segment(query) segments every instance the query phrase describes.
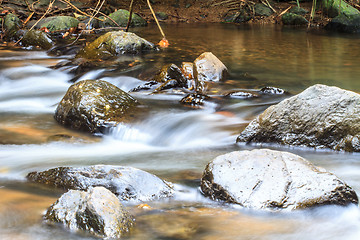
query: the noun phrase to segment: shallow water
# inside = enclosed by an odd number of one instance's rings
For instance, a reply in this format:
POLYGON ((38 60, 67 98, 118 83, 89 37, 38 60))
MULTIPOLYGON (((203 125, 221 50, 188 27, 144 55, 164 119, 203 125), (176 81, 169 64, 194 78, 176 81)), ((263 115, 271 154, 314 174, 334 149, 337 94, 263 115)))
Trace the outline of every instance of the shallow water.
MULTIPOLYGON (((309 33, 303 30, 270 26, 239 26, 223 24, 191 25, 180 24, 164 26, 171 47, 164 51, 133 58, 140 64, 125 70, 113 66, 84 73, 79 79, 104 79, 127 91, 135 87, 164 64, 173 63, 180 65, 181 61, 192 61, 204 51, 211 51, 228 67, 231 74, 230 79, 212 89, 214 100, 206 103, 203 109, 192 109, 178 104, 183 95, 179 93, 150 95, 142 92, 131 94, 149 108, 150 114, 146 119, 132 124, 120 125, 101 138, 69 130, 58 125, 53 118, 56 106, 70 85, 69 80, 74 77, 67 68, 55 70, 49 67, 72 56, 52 57, 43 52, 0 49, 0 195, 0 239, 91 239, 91 237, 69 232, 61 228, 48 226, 42 223, 42 214, 63 192, 27 183, 25 177, 27 173, 59 166, 83 166, 95 164, 107 164, 133 166, 153 173, 176 184, 177 192, 173 199, 147 203, 151 210, 136 208, 137 203, 125 203, 127 207, 136 217, 137 223, 131 235, 125 239, 360 239, 360 210, 356 207, 326 207, 290 213, 272 213, 242 209, 236 206, 211 201, 203 197, 198 190, 201 174, 207 163, 218 155, 236 150, 259 148, 262 146, 235 145, 235 140, 242 128, 252 119, 269 106, 289 96, 269 96, 248 100, 221 97, 222 93, 232 90, 257 90, 265 86, 281 87, 294 95, 317 82, 360 92, 359 69, 355 65, 360 50, 357 36, 341 36, 319 32, 309 33)), ((293 152, 334 173, 360 192, 360 154, 282 147, 274 145, 267 145, 263 147, 293 152)), ((134 30, 141 36, 156 43, 159 39, 159 34, 154 26, 134 30)))

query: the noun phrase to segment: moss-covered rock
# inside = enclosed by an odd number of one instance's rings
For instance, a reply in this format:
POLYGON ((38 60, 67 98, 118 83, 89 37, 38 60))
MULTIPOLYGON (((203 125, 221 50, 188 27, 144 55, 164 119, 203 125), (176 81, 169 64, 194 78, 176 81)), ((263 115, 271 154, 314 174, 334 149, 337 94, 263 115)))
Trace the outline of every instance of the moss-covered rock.
POLYGON ((158 19, 159 20, 164 20, 168 19, 168 15, 164 12, 158 12, 157 11, 156 16, 158 19))
POLYGON ((51 48, 52 46, 53 48, 54 43, 52 40, 45 32, 36 30, 31 30, 26 32, 21 41, 21 42, 23 45, 24 46, 38 46, 41 48, 46 50, 51 48))
POLYGON ((89 59, 101 59, 108 58, 116 56, 123 54, 139 54, 148 51, 154 50, 156 45, 140 37, 133 33, 121 31, 113 31, 105 34, 101 36, 94 41, 83 48, 77 55, 77 57, 81 57, 89 59))
POLYGON ((322 0, 321 2, 322 4, 321 5, 323 9, 323 12, 329 16, 329 17, 333 18, 339 15, 344 15, 348 17, 351 16, 356 15, 360 15, 360 11, 355 8, 351 6, 345 2, 341 0, 322 0), (341 1, 341 5, 340 3, 341 1))
POLYGON ((44 27, 46 27, 50 32, 57 31, 67 30, 73 27, 77 27, 80 21, 77 19, 73 17, 67 16, 52 16, 54 17, 50 17, 42 19, 36 26, 36 27, 40 29, 44 27))
POLYGON ((261 3, 256 3, 254 7, 255 13, 255 15, 260 16, 267 16, 267 17, 272 15, 273 11, 268 7, 261 3))
POLYGON ((339 15, 331 20, 325 27, 325 29, 329 30, 334 31, 349 33, 360 33, 360 15, 347 16, 343 15, 339 15))
POLYGON ((60 223, 73 231, 82 230, 100 238, 111 239, 119 239, 124 234, 130 231, 131 228, 134 224, 134 219, 125 209, 118 198, 112 193, 104 187, 95 187, 86 192, 75 190, 71 190, 60 197, 47 211, 44 217, 45 221, 49 223, 60 223))
MULTIPOLYGON (((114 12, 109 15, 109 18, 113 19, 114 21, 122 27, 126 27, 127 25, 128 19, 130 14, 129 11, 122 9, 121 9, 114 12)), ((137 14, 133 13, 132 16, 131 25, 129 26, 135 27, 142 26, 146 26, 147 24, 147 22, 137 14)), ((100 22, 100 26, 103 27, 117 27, 117 26, 114 22, 109 19, 104 20, 106 21, 100 22)))
POLYGON ((304 15, 308 13, 308 12, 307 10, 297 6, 293 7, 289 10, 289 13, 291 13, 303 16, 304 15))
POLYGON ((232 13, 226 14, 223 21, 227 23, 240 23, 247 22, 252 19, 252 14, 243 9, 241 9, 241 10, 235 13, 232 13))
POLYGON ((201 189, 203 194, 215 200, 220 200, 241 205, 248 208, 278 210, 284 209, 293 210, 331 204, 336 205, 358 204, 358 198, 354 190, 333 174, 315 166, 304 158, 291 153, 276 151, 265 149, 257 149, 250 151, 237 151, 222 155, 217 157, 207 165, 201 180, 201 189))
POLYGON ((284 25, 304 25, 308 24, 308 21, 302 16, 297 14, 291 13, 286 13, 282 15, 282 21, 284 25))
POLYGON ((106 128, 114 126, 121 122, 127 122, 133 119, 137 110, 138 101, 125 92, 113 85, 105 81, 99 80, 85 80, 76 83, 69 87, 67 92, 57 107, 55 114, 55 119, 61 124, 70 128, 93 133, 103 132, 106 128))
POLYGON ((19 29, 21 25, 20 19, 14 14, 10 13, 6 15, 4 19, 4 28, 6 36, 6 39, 12 39, 14 36, 15 38, 16 33, 19 29))

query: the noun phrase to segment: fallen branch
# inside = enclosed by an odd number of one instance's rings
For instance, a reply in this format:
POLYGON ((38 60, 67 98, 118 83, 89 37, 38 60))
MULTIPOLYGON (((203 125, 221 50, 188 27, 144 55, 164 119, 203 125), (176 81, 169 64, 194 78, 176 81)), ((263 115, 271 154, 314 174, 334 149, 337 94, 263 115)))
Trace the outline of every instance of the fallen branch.
MULTIPOLYGON (((71 3, 70 1, 66 0, 59 0, 62 2, 67 4, 80 13, 88 17, 90 17, 92 16, 84 12, 71 3)), ((94 17, 95 19, 100 21, 104 21, 104 20, 94 17)))
POLYGON ((126 32, 128 32, 128 28, 129 29, 132 18, 133 6, 133 0, 131 0, 130 6, 129 9, 129 16, 127 24, 125 31, 126 32))
POLYGON ((163 39, 166 39, 165 35, 160 25, 155 13, 152 8, 150 2, 150 0, 147 0, 147 3, 151 11, 153 16, 160 31, 162 36, 163 36, 163 39))
MULTIPOLYGON (((119 27, 121 27, 117 22, 105 14, 101 12, 98 13, 100 14, 114 23, 119 27)), ((89 8, 89 10, 93 11, 97 11, 95 9, 91 8, 89 8)), ((105 20, 100 20, 103 21, 105 20)))

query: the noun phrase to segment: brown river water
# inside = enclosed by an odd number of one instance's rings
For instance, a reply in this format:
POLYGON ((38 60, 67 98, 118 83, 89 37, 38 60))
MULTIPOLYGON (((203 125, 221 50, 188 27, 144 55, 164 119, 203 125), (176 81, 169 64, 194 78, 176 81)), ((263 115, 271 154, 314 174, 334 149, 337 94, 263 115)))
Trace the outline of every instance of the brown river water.
MULTIPOLYGON (((171 46, 166 50, 142 56, 130 57, 130 61, 136 60, 136 65, 126 69, 112 66, 83 73, 78 79, 104 79, 127 91, 139 85, 146 76, 150 75, 166 63, 174 63, 180 65, 182 61, 192 61, 203 52, 211 51, 227 66, 231 74, 227 81, 215 86, 211 92, 213 99, 201 109, 193 109, 180 105, 179 100, 184 96, 177 92, 152 95, 140 92, 131 94, 150 107, 150 115, 140 122, 116 127, 103 137, 96 137, 66 129, 56 123, 53 116, 57 104, 62 98, 74 77, 68 68, 53 69, 49 67, 74 56, 53 57, 45 52, 0 48, 0 239, 92 239, 91 236, 70 232, 65 229, 44 224, 42 220, 43 212, 64 192, 28 183, 24 180, 27 173, 59 166, 84 166, 96 164, 105 164, 133 166, 150 172, 176 184, 176 195, 170 199, 146 203, 151 209, 138 208, 139 202, 124 202, 125 206, 136 218, 136 225, 131 234, 123 239, 157 239, 168 240, 199 239, 203 240, 250 239, 280 240, 285 239, 360 239, 360 212, 357 206, 342 207, 330 206, 292 212, 269 212, 249 210, 237 206, 212 201, 202 196, 199 190, 199 179, 207 163, 217 156, 231 151, 264 147, 296 153, 334 173, 360 193, 360 154, 299 148, 288 148, 275 145, 255 146, 236 145, 235 140, 242 128, 251 120, 269 106, 312 85, 320 83, 360 92, 360 70, 357 63, 360 52, 360 36, 330 34, 322 31, 308 32, 302 29, 283 28, 278 26, 240 26, 224 24, 180 24, 163 26, 171 46), (226 98, 221 95, 231 90, 248 90, 255 91, 266 86, 273 86, 289 91, 289 95, 260 97, 253 99, 226 98), (62 141, 53 141, 59 135, 73 136, 62 141)), ((153 42, 160 41, 160 34, 154 26, 133 30, 139 35, 153 42)))

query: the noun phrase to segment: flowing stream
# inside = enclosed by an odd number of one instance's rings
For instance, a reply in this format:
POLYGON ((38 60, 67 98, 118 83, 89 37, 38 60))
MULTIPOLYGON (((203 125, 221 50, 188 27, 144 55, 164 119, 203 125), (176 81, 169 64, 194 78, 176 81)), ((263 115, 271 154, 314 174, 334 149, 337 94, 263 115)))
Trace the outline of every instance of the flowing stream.
MULTIPOLYGON (((42 222, 42 214, 63 192, 58 190, 27 183, 25 177, 27 173, 59 166, 84 166, 96 164, 106 164, 130 166, 146 170, 174 183, 177 191, 173 199, 146 203, 151 207, 150 211, 137 208, 138 203, 123 203, 136 217, 136 226, 126 239, 217 239, 221 240, 230 239, 360 239, 360 211, 356 206, 342 207, 330 206, 293 212, 275 213, 243 209, 234 205, 211 201, 200 194, 199 185, 201 174, 208 162, 217 156, 232 151, 265 147, 295 153, 334 173, 360 193, 360 154, 299 148, 290 148, 273 145, 235 145, 236 137, 246 124, 268 107, 317 83, 332 85, 355 91, 360 91, 360 69, 357 64, 360 48, 358 36, 329 34, 275 26, 240 26, 224 24, 181 24, 163 26, 171 45, 169 49, 142 56, 131 57, 127 60, 139 63, 132 67, 122 68, 115 65, 82 73, 77 79, 101 79, 111 82, 125 91, 131 90, 166 63, 174 63, 180 65, 182 61, 192 61, 203 52, 211 51, 227 66, 231 74, 228 80, 214 87, 211 92, 213 99, 205 104, 203 108, 195 109, 181 105, 179 101, 184 95, 178 92, 152 95, 147 92, 139 92, 131 94, 150 109, 148 117, 136 123, 119 125, 103 137, 94 136, 69 130, 57 124, 53 117, 57 105, 75 77, 68 68, 55 69, 51 67, 74 56, 52 57, 45 52, 0 48, 0 239, 92 239, 91 236, 72 233, 64 229, 47 225, 42 222), (222 97, 224 93, 234 90, 256 91, 267 85, 285 89, 290 94, 280 95, 270 95, 249 99, 222 97), (73 136, 59 141, 53 141, 60 136, 73 136)), ((154 42, 159 41, 159 34, 154 26, 134 30, 138 35, 154 42)))

